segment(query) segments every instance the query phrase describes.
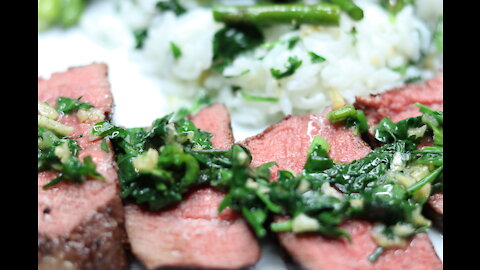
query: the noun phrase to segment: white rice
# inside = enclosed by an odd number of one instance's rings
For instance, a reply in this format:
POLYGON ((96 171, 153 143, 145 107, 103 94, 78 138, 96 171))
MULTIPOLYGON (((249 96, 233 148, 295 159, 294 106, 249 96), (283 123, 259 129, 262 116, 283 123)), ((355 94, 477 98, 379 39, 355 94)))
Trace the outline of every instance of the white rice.
MULTIPOLYGON (((171 97, 172 110, 189 103, 200 94, 206 93, 214 96, 216 101, 223 102, 230 108, 233 123, 254 127, 264 126, 274 122, 286 115, 321 111, 332 104, 331 93, 339 92, 347 103, 353 103, 356 96, 380 92, 390 88, 402 85, 407 78, 421 76, 425 79, 433 76, 437 70, 443 67, 443 53, 437 52, 432 44, 432 34, 437 21, 443 14, 443 4, 441 0, 417 0, 415 6, 407 6, 394 19, 373 0, 359 0, 355 1, 364 11, 364 18, 360 21, 353 21, 346 15, 342 15, 339 27, 320 27, 305 25, 294 31, 291 26, 281 25, 268 28, 264 31, 267 43, 300 36, 301 40, 290 51, 285 44, 278 44, 269 50, 261 46, 254 50, 239 56, 220 74, 212 71, 212 41, 215 33, 224 25, 213 20, 211 9, 198 6, 196 1, 179 1, 189 8, 187 13, 177 17, 171 12, 154 12, 155 0, 122 0, 117 2, 118 21, 123 23, 127 33, 135 29, 148 27, 148 36, 142 50, 133 50, 132 40, 123 43, 130 46, 133 58, 141 64, 146 72, 156 75, 165 81, 164 92, 171 97), (295 56, 303 62, 293 75, 277 80, 270 73, 271 68, 284 70, 284 66, 290 56, 295 56), (278 102, 245 101, 240 91, 232 92, 233 85, 241 87, 242 91, 254 96, 278 98, 278 102), (409 66, 404 74, 392 70, 402 67, 411 62, 418 62, 423 55, 423 65, 409 66), (174 59, 170 45, 172 41, 183 51, 180 58, 174 59), (309 51, 326 58, 324 63, 311 63, 309 51), (355 36, 351 34, 353 26, 357 32, 355 36)), ((92 34, 101 31, 97 24, 92 34)), ((90 29, 95 26, 82 25, 90 29)))

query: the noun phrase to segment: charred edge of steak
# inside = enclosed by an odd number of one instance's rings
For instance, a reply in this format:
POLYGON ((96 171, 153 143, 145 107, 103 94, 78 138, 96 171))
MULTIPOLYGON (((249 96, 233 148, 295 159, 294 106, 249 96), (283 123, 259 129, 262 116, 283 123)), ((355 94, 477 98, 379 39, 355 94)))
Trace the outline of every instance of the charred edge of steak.
POLYGON ((93 214, 89 219, 85 221, 70 234, 56 237, 52 237, 47 235, 38 235, 38 269, 79 269, 92 270, 96 269, 115 270, 126 269, 128 265, 125 256, 125 247, 127 243, 127 238, 124 226, 123 209, 120 199, 116 198, 107 205, 93 214))

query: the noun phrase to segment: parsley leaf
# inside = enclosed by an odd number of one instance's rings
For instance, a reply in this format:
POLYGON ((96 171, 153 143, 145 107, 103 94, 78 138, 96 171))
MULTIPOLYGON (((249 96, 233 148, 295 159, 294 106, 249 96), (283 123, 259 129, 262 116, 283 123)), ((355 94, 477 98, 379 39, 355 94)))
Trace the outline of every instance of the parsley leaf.
POLYGON ((273 77, 275 77, 277 80, 283 78, 290 76, 295 72, 297 68, 301 66, 302 63, 303 62, 296 57, 298 56, 288 57, 288 61, 285 65, 286 70, 283 71, 276 69, 271 68, 270 70, 273 77))

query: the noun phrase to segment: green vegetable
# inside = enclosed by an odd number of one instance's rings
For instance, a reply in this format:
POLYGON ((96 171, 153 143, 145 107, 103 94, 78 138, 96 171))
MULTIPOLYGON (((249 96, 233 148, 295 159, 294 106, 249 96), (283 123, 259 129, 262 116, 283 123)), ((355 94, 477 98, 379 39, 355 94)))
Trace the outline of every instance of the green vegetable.
POLYGON ((96 166, 93 162, 90 156, 85 157, 82 162, 77 158, 78 153, 81 149, 76 140, 58 136, 53 132, 47 129, 38 126, 38 172, 48 170, 58 172, 57 176, 47 184, 42 187, 45 189, 53 186, 64 180, 68 180, 80 183, 90 178, 101 179, 105 179, 96 170, 96 166), (61 156, 59 156, 59 148, 63 150, 61 156))
POLYGON ((54 25, 58 23, 61 27, 70 27, 78 23, 79 20, 85 9, 86 4, 86 0, 38 0, 38 30, 41 31, 45 30, 54 25))
POLYGON ((190 107, 191 108, 186 108, 184 107, 178 110, 175 116, 176 119, 180 119, 189 116, 187 115, 192 115, 199 111, 200 109, 204 107, 212 104, 212 101, 210 97, 205 95, 206 96, 201 96, 196 99, 190 107))
POLYGON ((222 162, 216 158, 217 153, 199 154, 195 149, 211 149, 210 134, 197 129, 192 122, 184 118, 175 121, 173 113, 154 121, 150 129, 140 128, 124 129, 113 125, 106 121, 100 122, 95 125, 92 131, 94 135, 110 138, 115 150, 117 163, 119 167, 119 178, 122 191, 122 198, 131 199, 138 203, 146 203, 151 210, 157 210, 180 201, 188 189, 204 182, 209 174, 205 171, 207 162, 222 162), (154 163, 153 169, 140 170, 134 166, 141 162, 137 158, 144 156, 151 149, 158 152, 158 157, 154 163), (206 160, 205 157, 210 155, 214 156, 206 160))
POLYGON ((175 59, 179 59, 177 58, 181 57, 182 53, 181 49, 173 42, 170 42, 170 45, 172 53, 175 59))
MULTIPOLYGON (((420 109, 423 114, 422 116, 415 117, 402 120, 397 123, 393 123, 390 119, 386 118, 381 120, 375 129, 375 138, 380 141, 386 143, 398 140, 407 139, 412 136, 408 135, 408 130, 412 128, 418 128, 424 125, 427 125, 430 131, 433 132, 434 144, 441 146, 443 145, 443 112, 433 110, 421 104, 416 104, 420 109)), ((410 138, 415 140, 418 138, 410 138)))
POLYGON ((55 23, 60 15, 61 9, 61 0, 39 0, 38 3, 38 31, 42 31, 47 29, 55 23))
POLYGON ((443 17, 441 17, 438 22, 435 28, 434 35, 433 33, 433 38, 436 50, 439 52, 443 52, 443 17))
POLYGON ((428 183, 430 183, 437 179, 439 177, 443 170, 443 165, 442 165, 436 169, 428 175, 417 182, 413 185, 407 189, 408 194, 412 194, 416 191, 420 189, 425 185, 428 183))
POLYGON ((368 131, 368 124, 364 112, 361 110, 357 110, 351 105, 347 105, 332 111, 327 114, 327 118, 330 122, 335 123, 339 123, 344 122, 346 127, 355 126, 355 133, 364 133, 368 131))
POLYGON ((271 68, 270 70, 273 77, 275 77, 277 80, 283 78, 290 76, 301 66, 302 63, 303 62, 296 57, 298 56, 288 57, 288 61, 285 65, 285 70, 283 71, 276 69, 271 68))
POLYGON ((69 27, 74 25, 77 24, 84 10, 86 5, 85 0, 62 0, 62 4, 61 11, 59 19, 60 24, 64 27, 69 27))
MULTIPOLYGON (((431 224, 421 216, 420 211, 425 201, 415 197, 414 193, 427 184, 437 185, 442 184, 443 156, 443 146, 417 148, 418 137, 408 135, 408 127, 424 125, 422 116, 406 119, 403 124, 383 125, 376 127, 385 143, 363 158, 348 164, 335 164, 328 154, 330 146, 326 140, 316 136, 308 149, 307 160, 301 173, 296 174, 287 170, 278 170, 278 181, 270 181, 270 168, 276 164, 271 162, 254 168, 250 167, 252 156, 246 147, 234 145, 228 150, 211 149, 210 134, 197 129, 189 120, 170 114, 155 121, 149 129, 141 128, 123 129, 106 122, 99 122, 94 129, 94 135, 110 137, 116 151, 122 197, 140 204, 146 204, 152 210, 158 210, 181 201, 184 194, 193 187, 199 185, 208 185, 227 193, 217 209, 220 213, 228 207, 241 213, 258 237, 264 237, 269 227, 272 231, 315 232, 328 237, 350 237, 348 233, 339 227, 345 219, 365 219, 385 224, 384 233, 401 240, 411 235, 393 230, 401 225, 409 228, 411 232, 420 232, 431 224), (289 216, 288 220, 267 224, 273 215, 289 216), (418 180, 407 187, 400 177, 418 180), (418 175, 426 175, 420 180, 418 175)), ((333 116, 346 122, 350 117, 362 120, 363 112, 345 108, 333 116)), ((443 128, 443 114, 420 105, 422 114, 431 116, 437 123, 431 127, 443 128)), ((383 248, 373 253, 369 258, 372 262, 382 252, 383 248)), ((425 129, 433 133, 429 127, 425 129)))
POLYGON ((146 29, 137 29, 133 31, 133 33, 135 41, 135 49, 142 49, 144 45, 145 40, 148 36, 148 30, 146 29))
POLYGON ((260 4, 249 6, 213 6, 213 16, 216 21, 231 24, 268 24, 285 23, 297 25, 302 24, 331 25, 339 26, 340 10, 338 6, 323 3, 321 4, 312 5, 296 4, 260 4))
POLYGON ((213 67, 221 71, 227 66, 231 64, 237 55, 254 49, 259 45, 263 43, 264 37, 261 31, 256 26, 238 25, 228 25, 215 33, 213 43, 213 67))
POLYGON ((331 123, 336 123, 345 121, 348 117, 351 117, 356 116, 356 112, 355 108, 351 105, 347 105, 332 111, 327 114, 327 117, 331 123))
POLYGON ((311 62, 314 63, 320 63, 325 61, 327 60, 323 57, 318 55, 311 51, 307 53, 309 54, 311 58, 311 62))
POLYGON ((288 221, 278 222, 271 223, 270 228, 273 232, 291 231, 292 231, 292 220, 286 220, 288 221))
POLYGON ((178 0, 161 0, 156 3, 156 7, 162 11, 171 11, 177 15, 178 16, 184 14, 187 10, 185 7, 180 4, 178 0))
POLYGON ((285 44, 289 50, 293 49, 296 44, 301 40, 299 36, 295 36, 285 40, 281 40, 279 41, 266 43, 262 45, 262 47, 267 49, 271 49, 277 45, 281 45, 285 44))
POLYGON ((80 109, 89 109, 95 107, 87 102, 80 102, 81 97, 74 99, 64 97, 60 97, 57 99, 57 103, 56 110, 63 113, 68 114, 74 113, 80 109))
POLYGON ((279 100, 279 98, 273 97, 269 97, 257 96, 251 95, 244 91, 241 91, 241 94, 244 99, 249 101, 266 102, 278 102, 279 100))
POLYGON ((363 10, 354 3, 353 0, 331 0, 332 3, 339 6, 342 10, 346 12, 351 18, 357 21, 363 19, 363 10))

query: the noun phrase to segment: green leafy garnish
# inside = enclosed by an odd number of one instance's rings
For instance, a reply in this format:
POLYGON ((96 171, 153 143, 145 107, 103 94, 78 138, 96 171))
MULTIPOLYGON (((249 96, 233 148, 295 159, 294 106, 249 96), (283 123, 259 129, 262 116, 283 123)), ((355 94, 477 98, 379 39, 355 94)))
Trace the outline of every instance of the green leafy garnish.
POLYGON ((286 40, 282 40, 273 42, 266 43, 262 45, 262 47, 267 49, 271 49, 277 45, 286 45, 289 50, 293 49, 294 47, 301 39, 299 36, 294 36, 286 40))
POLYGON ((80 109, 89 109, 94 107, 94 106, 86 102, 80 102, 81 97, 74 99, 63 97, 59 97, 57 100, 57 105, 56 110, 63 113, 68 114, 74 113, 80 109))
POLYGON ((135 41, 135 49, 142 49, 144 45, 145 40, 148 36, 148 29, 137 29, 133 31, 133 33, 135 41))
POLYGON ((283 78, 290 76, 301 66, 302 62, 301 60, 300 60, 295 56, 288 58, 288 62, 285 65, 285 70, 283 71, 276 69, 271 68, 270 70, 273 77, 275 77, 277 80, 283 78))
POLYGON ((184 6, 180 4, 178 0, 161 0, 156 3, 156 7, 162 11, 171 11, 177 15, 178 16, 184 14, 187 10, 184 6))
MULTIPOLYGON (((240 212, 258 237, 264 237, 268 231, 315 232, 328 237, 351 237, 340 226, 345 219, 365 219, 386 224, 385 232, 393 234, 393 225, 408 224, 412 229, 412 233, 422 231, 430 225, 424 222, 419 212, 429 195, 424 193, 423 187, 431 185, 441 189, 443 164, 443 146, 437 145, 416 149, 420 138, 443 131, 443 113, 418 105, 423 116, 410 118, 396 124, 386 121, 376 127, 376 135, 384 145, 375 149, 365 157, 347 164, 337 164, 329 156, 330 146, 325 138, 315 137, 308 149, 306 162, 301 173, 297 174, 287 170, 278 170, 278 181, 270 181, 270 169, 276 163, 270 162, 254 168, 250 167, 252 158, 248 149, 240 145, 234 145, 228 150, 213 149, 210 140, 211 134, 198 129, 187 118, 179 118, 172 114, 156 120, 149 129, 143 128, 122 129, 107 122, 99 122, 93 129, 94 135, 110 138, 117 154, 116 160, 119 167, 119 178, 122 191, 122 198, 132 200, 136 203, 148 205, 150 210, 160 210, 181 201, 187 191, 197 185, 209 185, 226 193, 218 209, 219 213, 228 208, 240 212), (284 220, 268 224, 274 214, 289 217, 284 220)), ((351 107, 347 107, 330 115, 330 119, 337 122, 357 121, 358 127, 364 113, 351 107)), ((383 248, 368 258, 374 261, 383 248)), ((393 237, 409 237, 407 233, 393 237)))
POLYGON ((228 25, 215 33, 213 43, 213 67, 218 70, 221 71, 227 66, 233 63, 233 60, 240 54, 251 50, 255 48, 263 42, 264 38, 263 34, 257 26, 247 25, 228 25))
POLYGON ((241 90, 241 94, 244 99, 249 101, 266 102, 278 102, 279 100, 279 98, 273 97, 269 97, 257 96, 246 93, 248 92, 242 91, 241 90))
POLYGON ((388 143, 396 140, 409 139, 417 140, 419 137, 408 131, 419 127, 420 128, 425 125, 433 132, 434 144, 441 146, 443 145, 443 112, 433 110, 421 104, 416 104, 420 109, 423 114, 422 116, 408 118, 395 123, 394 123, 388 118, 383 118, 375 128, 375 138, 381 142, 388 143))
POLYGON ((173 42, 170 42, 170 47, 173 55, 175 59, 179 59, 177 58, 181 57, 182 53, 181 49, 173 42))
POLYGON ((323 57, 318 55, 311 51, 307 53, 309 54, 311 58, 311 62, 314 63, 319 63, 324 62, 327 60, 323 57))
POLYGON ((105 179, 96 170, 96 166, 93 162, 90 156, 84 157, 83 162, 78 159, 78 153, 81 149, 76 140, 58 136, 53 132, 47 129, 38 126, 38 171, 51 171, 58 172, 57 176, 47 184, 42 187, 45 189, 53 186, 64 180, 69 180, 79 184, 90 178, 99 179, 105 179))
POLYGON ((368 124, 364 112, 361 110, 357 110, 351 105, 347 105, 332 111, 327 114, 327 118, 330 122, 335 123, 341 123, 342 121, 345 125, 347 127, 355 126, 355 133, 364 133, 368 131, 368 124))

